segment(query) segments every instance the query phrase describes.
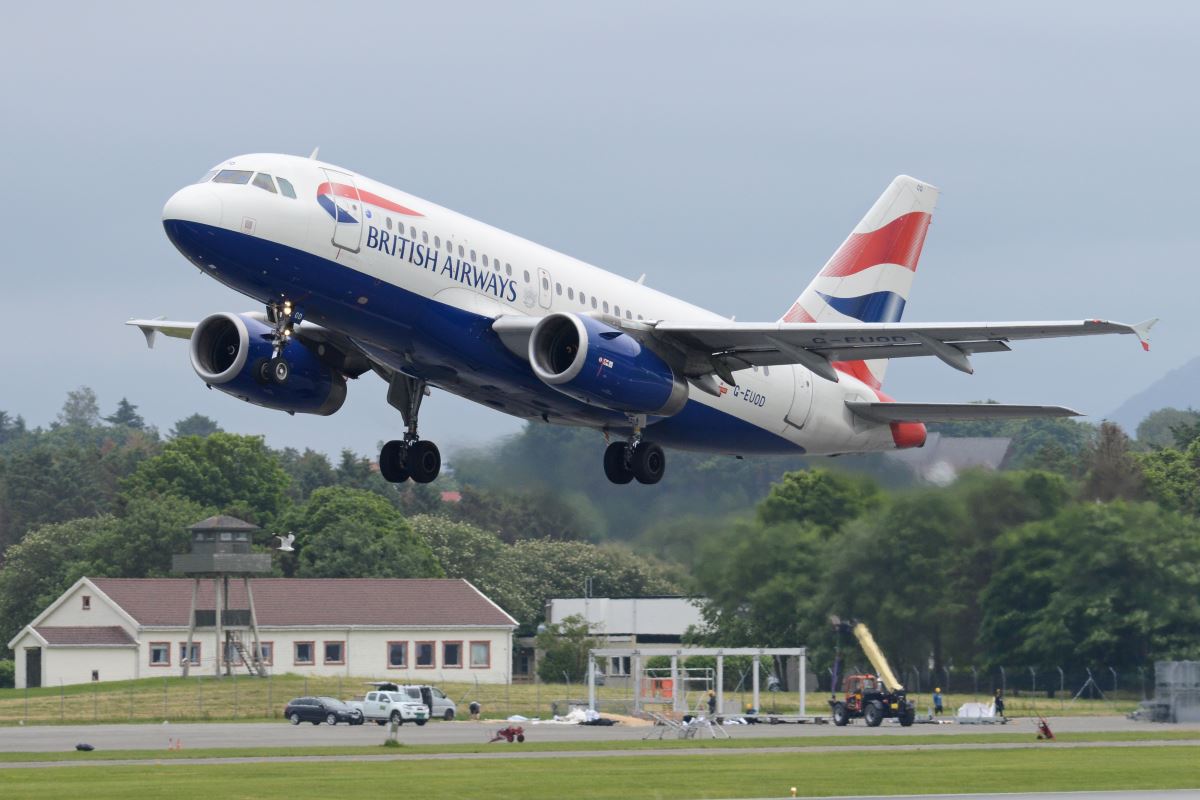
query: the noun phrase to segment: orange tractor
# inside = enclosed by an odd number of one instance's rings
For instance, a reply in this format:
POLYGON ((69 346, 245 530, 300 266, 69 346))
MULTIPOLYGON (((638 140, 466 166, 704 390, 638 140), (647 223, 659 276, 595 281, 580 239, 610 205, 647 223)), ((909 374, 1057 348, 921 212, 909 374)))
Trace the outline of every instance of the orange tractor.
POLYGON ((838 644, 832 679, 835 687, 841 660, 840 638, 844 633, 853 632, 867 657, 878 674, 852 674, 845 677, 843 683, 843 697, 832 694, 829 701, 832 720, 836 726, 846 726, 852 719, 862 718, 868 727, 878 727, 885 718, 895 718, 905 727, 911 726, 915 719, 915 704, 908 699, 903 686, 897 681, 881 651, 863 623, 845 622, 833 616, 831 621, 838 636, 838 644))

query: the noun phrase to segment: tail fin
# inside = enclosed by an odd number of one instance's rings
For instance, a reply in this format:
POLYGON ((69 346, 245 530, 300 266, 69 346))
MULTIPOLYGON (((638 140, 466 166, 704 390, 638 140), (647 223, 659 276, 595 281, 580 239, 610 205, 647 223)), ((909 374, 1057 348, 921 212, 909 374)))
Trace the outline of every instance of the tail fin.
MULTIPOLYGON (((907 176, 897 176, 783 317, 782 322, 896 322, 900 320, 909 295, 926 234, 939 192, 937 188, 907 176)), ((859 378, 874 388, 881 387, 888 360, 879 359, 865 362, 839 362, 835 367, 859 378)))

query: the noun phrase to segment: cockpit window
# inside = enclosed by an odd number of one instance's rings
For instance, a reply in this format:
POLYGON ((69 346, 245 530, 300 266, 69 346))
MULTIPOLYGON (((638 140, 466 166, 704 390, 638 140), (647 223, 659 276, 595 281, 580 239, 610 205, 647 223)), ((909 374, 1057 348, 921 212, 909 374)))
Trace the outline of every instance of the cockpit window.
POLYGON ((250 180, 254 172, 243 170, 231 170, 227 169, 219 171, 213 179, 213 183, 242 184, 247 184, 250 180))
POLYGON ((196 183, 204 183, 209 181, 213 176, 217 174, 217 170, 210 170, 196 183))
POLYGON ((265 173, 260 173, 255 174, 253 181, 253 185, 257 187, 268 191, 272 193, 277 193, 271 176, 265 173))
POLYGON ((296 199, 296 194, 292 185, 289 181, 278 176, 276 179, 279 185, 280 193, 286 197, 296 199))

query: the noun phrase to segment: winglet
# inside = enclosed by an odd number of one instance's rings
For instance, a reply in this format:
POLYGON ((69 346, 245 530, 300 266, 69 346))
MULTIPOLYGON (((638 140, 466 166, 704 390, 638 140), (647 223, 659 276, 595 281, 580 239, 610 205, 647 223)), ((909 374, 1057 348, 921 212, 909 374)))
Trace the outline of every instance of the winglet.
POLYGON ((1150 350, 1149 333, 1150 329, 1160 320, 1157 318, 1153 318, 1131 326, 1133 331, 1138 337, 1144 350, 1148 352, 1150 350))
MULTIPOLYGON (((148 349, 153 349, 157 337, 158 331, 153 325, 138 324, 139 321, 131 319, 126 323, 137 325, 145 337, 148 349)), ((154 319, 157 320, 165 320, 165 316, 161 316, 154 319)))

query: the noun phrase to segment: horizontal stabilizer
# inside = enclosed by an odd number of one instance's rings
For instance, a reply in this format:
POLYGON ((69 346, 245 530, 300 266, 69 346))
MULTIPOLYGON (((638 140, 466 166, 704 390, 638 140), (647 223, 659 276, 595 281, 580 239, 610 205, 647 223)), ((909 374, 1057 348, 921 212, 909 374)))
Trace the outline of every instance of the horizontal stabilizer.
POLYGON ((1080 412, 1061 406, 1033 405, 1018 405, 983 403, 922 403, 846 401, 846 405, 852 413, 864 419, 881 423, 906 422, 935 422, 1032 418, 1037 417, 1058 417, 1081 416, 1080 412))

